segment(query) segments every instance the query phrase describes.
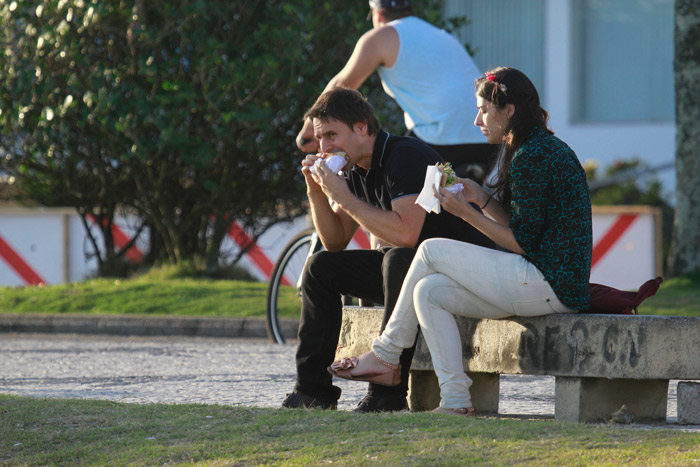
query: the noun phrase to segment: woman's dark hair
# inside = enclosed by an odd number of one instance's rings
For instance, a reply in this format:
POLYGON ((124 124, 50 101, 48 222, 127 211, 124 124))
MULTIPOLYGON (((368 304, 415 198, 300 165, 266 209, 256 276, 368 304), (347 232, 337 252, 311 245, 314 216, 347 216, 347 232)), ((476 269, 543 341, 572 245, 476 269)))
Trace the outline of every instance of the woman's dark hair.
POLYGON ((376 135, 382 127, 371 105, 363 95, 358 91, 342 87, 334 87, 321 95, 310 109, 304 114, 304 120, 308 118, 312 119, 316 118, 324 122, 331 118, 342 122, 352 129, 354 124, 360 122, 368 125, 368 135, 376 135))
POLYGON ((533 127, 537 127, 548 132, 554 134, 547 126, 548 112, 541 107, 538 93, 535 87, 527 76, 519 70, 508 67, 498 67, 486 72, 484 76, 475 80, 476 95, 492 103, 499 109, 504 109, 507 104, 514 104, 515 110, 505 129, 505 140, 502 147, 497 170, 496 180, 486 184, 494 190, 494 195, 503 205, 506 209, 510 208, 511 194, 508 185, 508 174, 514 154, 527 138, 533 127))

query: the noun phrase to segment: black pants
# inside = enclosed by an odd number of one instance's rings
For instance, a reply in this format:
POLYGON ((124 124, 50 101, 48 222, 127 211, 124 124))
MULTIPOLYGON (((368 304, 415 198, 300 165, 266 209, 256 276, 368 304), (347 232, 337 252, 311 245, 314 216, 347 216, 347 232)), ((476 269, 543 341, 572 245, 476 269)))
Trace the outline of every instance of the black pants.
MULTIPOLYGON (((378 303, 384 303, 384 316, 381 330, 385 327, 394 308, 404 279, 416 250, 412 248, 393 248, 388 247, 377 250, 347 250, 333 253, 325 251, 318 252, 308 260, 303 273, 302 288, 302 311, 298 337, 299 343, 296 355, 297 375, 296 389, 311 396, 326 400, 337 400, 341 389, 332 385, 332 375, 327 372, 327 367, 333 362, 338 342, 342 318, 342 295, 348 295, 378 303)), ((416 346, 404 350, 401 356, 402 376, 400 385, 393 387, 370 384, 370 392, 394 392, 405 397, 408 389, 408 374, 416 346)))

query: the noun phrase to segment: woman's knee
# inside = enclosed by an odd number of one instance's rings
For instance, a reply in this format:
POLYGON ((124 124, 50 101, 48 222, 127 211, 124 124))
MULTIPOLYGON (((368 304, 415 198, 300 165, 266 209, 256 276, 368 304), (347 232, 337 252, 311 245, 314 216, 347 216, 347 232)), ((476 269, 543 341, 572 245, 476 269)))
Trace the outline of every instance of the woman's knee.
POLYGON ((440 295, 435 293, 439 290, 445 293, 444 286, 444 276, 440 274, 432 274, 422 278, 417 282, 413 292, 413 299, 417 310, 419 309, 423 311, 431 309, 437 306, 441 307, 438 299, 440 295))
POLYGON ((436 310, 441 310, 451 313, 449 314, 468 316, 474 313, 475 318, 481 315, 477 301, 478 297, 467 290, 460 284, 444 274, 437 273, 426 276, 418 282, 415 288, 413 297, 416 308, 418 314, 432 313, 436 310))
POLYGON ((418 250, 416 254, 418 256, 425 257, 430 255, 430 251, 435 248, 435 246, 440 244, 443 239, 437 238, 432 238, 424 241, 419 245, 418 250))
POLYGON ((431 265, 434 258, 444 255, 445 251, 452 253, 452 249, 461 248, 469 244, 450 239, 442 238, 433 238, 423 241, 418 248, 415 257, 426 265, 431 265))

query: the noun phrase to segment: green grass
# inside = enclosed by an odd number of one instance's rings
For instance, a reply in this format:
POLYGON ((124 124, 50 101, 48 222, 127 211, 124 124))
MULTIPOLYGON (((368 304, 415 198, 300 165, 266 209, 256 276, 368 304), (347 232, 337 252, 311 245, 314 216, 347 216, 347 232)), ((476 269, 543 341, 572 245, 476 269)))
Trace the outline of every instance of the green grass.
MULTIPOLYGON (((267 283, 233 280, 219 280, 172 277, 157 272, 128 280, 96 279, 83 282, 41 287, 0 288, 0 313, 48 313, 121 314, 250 317, 264 317, 267 283)), ((700 316, 700 275, 675 278, 664 281, 657 295, 646 300, 640 308, 640 314, 657 315, 700 316)), ((280 294, 281 317, 294 318, 299 316, 300 303, 293 287, 284 287, 280 294)))
POLYGON ((208 316, 233 316, 240 317, 257 316, 264 317, 266 288, 265 283, 227 280, 218 281, 202 279, 168 279, 138 278, 128 280, 96 279, 83 282, 41 287, 2 288, 0 292, 0 308, 3 312, 22 313, 79 313, 102 314, 142 314, 208 316))
POLYGON ((488 418, 468 419, 424 413, 360 414, 311 410, 291 410, 198 405, 126 404, 102 401, 34 399, 0 395, 0 465, 183 465, 398 465, 459 465, 472 464, 581 465, 622 464, 647 465, 687 465, 700 462, 700 433, 658 428, 649 430, 631 426, 570 424, 547 420, 488 418))
MULTIPOLYGON (((700 434, 662 428, 647 430, 634 427, 568 424, 547 420, 484 418, 473 420, 430 414, 362 414, 195 405, 123 404, 105 401, 36 399, 0 395, 0 465, 174 465, 320 465, 392 465, 537 464, 560 465, 677 465, 700 464, 700 434)), ((0 288, 0 311, 14 313, 122 313, 244 317, 264 315, 266 284, 245 281, 169 278, 154 274, 122 281, 103 279, 46 287, 0 288)), ((657 295, 647 300, 639 309, 642 314, 700 316, 700 275, 666 280, 657 295)), ((291 316, 298 314, 298 301, 292 290, 287 298, 291 316)))
POLYGON ((648 299, 640 306, 639 310, 640 314, 655 315, 694 316, 700 316, 700 274, 695 275, 679 277, 664 281, 656 295, 648 299))
MULTIPOLYGON (((171 278, 156 273, 127 280, 95 279, 83 282, 41 287, 0 287, 0 313, 57 313, 186 315, 193 316, 264 317, 267 283, 246 281, 181 278, 171 278)), ((640 308, 640 314, 655 315, 700 316, 700 275, 675 278, 664 281, 658 293, 644 302, 640 308)), ((280 294, 281 317, 298 318, 300 304, 293 287, 284 287, 280 294)))

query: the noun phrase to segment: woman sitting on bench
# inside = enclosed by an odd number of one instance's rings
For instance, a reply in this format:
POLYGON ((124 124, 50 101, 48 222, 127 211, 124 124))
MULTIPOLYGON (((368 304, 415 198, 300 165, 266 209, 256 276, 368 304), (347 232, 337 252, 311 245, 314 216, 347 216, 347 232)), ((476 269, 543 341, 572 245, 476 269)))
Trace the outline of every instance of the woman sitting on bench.
POLYGON ((527 76, 514 68, 495 68, 476 81, 477 114, 474 124, 480 127, 488 142, 501 144, 497 175, 489 193, 472 180, 458 179, 465 189, 455 194, 441 187, 435 194, 443 208, 477 228, 507 251, 498 251, 447 239, 430 239, 421 244, 404 282, 397 304, 383 333, 373 342, 372 352, 334 362, 328 370, 338 377, 390 385, 398 384, 400 377, 399 357, 403 348, 413 346, 419 325, 429 349, 441 390, 441 404, 434 412, 474 416, 469 390, 471 381, 464 371, 461 340, 454 315, 496 319, 514 316, 536 316, 557 313, 571 313, 589 308, 589 281, 592 251, 591 203, 585 173, 575 153, 547 127, 548 113, 541 107, 538 92, 527 76), (473 206, 480 205, 484 215, 473 206))

